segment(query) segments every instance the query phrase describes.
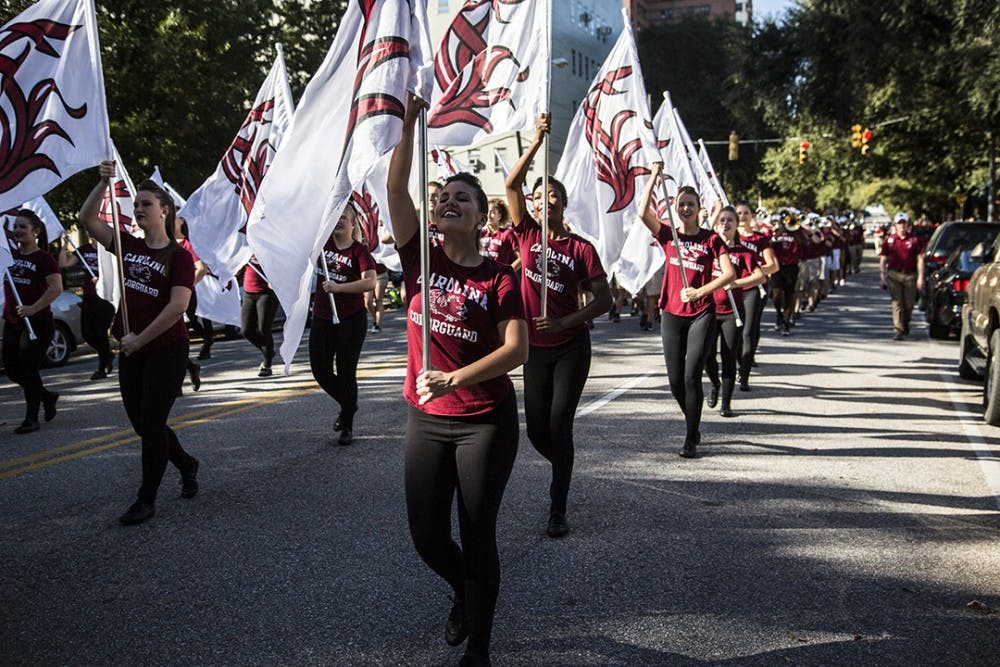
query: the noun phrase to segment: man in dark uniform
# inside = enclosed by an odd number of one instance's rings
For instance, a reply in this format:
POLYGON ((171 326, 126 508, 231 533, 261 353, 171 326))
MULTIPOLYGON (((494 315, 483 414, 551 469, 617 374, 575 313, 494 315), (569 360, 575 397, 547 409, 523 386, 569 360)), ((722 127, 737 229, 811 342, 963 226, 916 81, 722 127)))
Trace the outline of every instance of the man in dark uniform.
POLYGON ((894 332, 893 339, 899 341, 909 334, 909 325, 912 312, 918 293, 924 289, 925 260, 924 254, 925 245, 923 239, 911 234, 912 224, 907 214, 899 211, 894 217, 893 232, 883 243, 880 252, 880 267, 881 285, 883 289, 888 289, 891 294, 894 332))

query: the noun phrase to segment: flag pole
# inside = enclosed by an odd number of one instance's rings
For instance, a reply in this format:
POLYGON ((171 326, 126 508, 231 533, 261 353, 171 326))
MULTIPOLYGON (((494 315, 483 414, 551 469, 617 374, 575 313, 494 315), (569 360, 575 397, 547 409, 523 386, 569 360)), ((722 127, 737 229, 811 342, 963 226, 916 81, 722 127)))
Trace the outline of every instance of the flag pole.
POLYGON ((83 257, 78 248, 71 240, 68 235, 64 235, 65 242, 68 242, 74 252, 78 257, 81 263, 85 269, 92 279, 97 279, 97 277, 93 271, 89 266, 83 257))
POLYGON ((549 201, 549 187, 550 133, 546 132, 543 138, 543 171, 542 198, 542 216, 543 220, 541 238, 541 317, 547 317, 548 269, 549 201))
POLYGON ((112 224, 114 230, 115 246, 115 252, 119 277, 119 285, 121 292, 120 299, 123 329, 126 336, 130 331, 127 302, 126 297, 126 289, 122 248, 122 241, 117 202, 114 179, 110 179, 108 184, 109 192, 109 202, 111 210, 112 224))
MULTIPOLYGON (((8 268, 4 268, 4 278, 6 278, 9 283, 16 302, 18 306, 23 306, 23 303, 17 290, 17 288, 10 273, 8 268)), ((38 339, 35 333, 29 318, 26 316, 21 317, 24 321, 29 334, 29 339, 33 341, 38 339)))
POLYGON ((743 326, 743 322, 738 312, 738 309, 735 298, 730 287, 728 286, 724 288, 728 295, 731 307, 732 307, 737 328, 741 328, 743 326))
MULTIPOLYGON (((334 294, 328 292, 327 294, 329 298, 332 312, 332 324, 339 324, 340 322, 334 296, 334 294)), ((322 264, 326 281, 330 281, 330 276, 325 251, 325 249, 321 251, 320 256, 322 260, 322 264)))
POLYGON ((427 157, 427 109, 426 105, 421 105, 419 116, 419 137, 420 141, 418 165, 420 196, 420 223, 419 227, 420 257, 421 302, 422 322, 421 328, 422 350, 422 372, 428 372, 431 368, 430 347, 431 343, 431 332, 430 325, 431 309, 429 284, 430 264, 429 231, 428 227, 429 223, 427 157))

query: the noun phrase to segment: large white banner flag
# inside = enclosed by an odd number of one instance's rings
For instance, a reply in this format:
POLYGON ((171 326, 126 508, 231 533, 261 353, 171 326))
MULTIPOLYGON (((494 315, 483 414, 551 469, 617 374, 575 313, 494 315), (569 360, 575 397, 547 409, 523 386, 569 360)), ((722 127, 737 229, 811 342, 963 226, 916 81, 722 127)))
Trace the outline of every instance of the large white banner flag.
POLYGON ((190 241, 199 257, 219 275, 225 279, 235 276, 251 255, 246 238, 247 221, 259 191, 276 154, 290 129, 294 112, 294 106, 282 53, 279 47, 277 56, 243 123, 213 174, 193 193, 179 212, 188 224, 190 241))
POLYGON ((59 240, 63 232, 65 231, 54 211, 43 197, 38 197, 29 201, 2 214, 3 218, 3 227, 11 229, 19 209, 27 209, 35 213, 42 221, 45 228, 49 243, 53 243, 59 240))
POLYGON ((103 76, 93 0, 40 0, 0 28, 0 211, 5 211, 44 194, 77 172, 96 165, 111 155, 110 137, 103 76))
POLYGON ((698 158, 706 172, 715 194, 722 200, 724 206, 730 205, 729 200, 719 180, 704 143, 699 139, 697 152, 698 158))
POLYGON ((155 182, 171 196, 177 209, 181 208, 185 205, 187 200, 174 188, 167 182, 163 178, 159 166, 155 165, 153 173, 150 175, 149 179, 155 182))
POLYGON ((382 242, 383 231, 392 233, 381 213, 388 210, 386 186, 386 173, 382 173, 381 189, 377 188, 378 182, 373 179, 380 171, 376 167, 372 172, 368 181, 362 187, 361 192, 352 193, 352 205, 357 214, 364 241, 376 262, 383 264, 391 271, 401 271, 401 264, 398 254, 394 248, 382 242))
POLYGON ((294 117, 293 124, 258 193, 247 227, 248 240, 287 315, 281 352, 287 373, 300 340, 308 311, 313 264, 354 191, 360 190, 373 166, 396 146, 400 138, 408 88, 416 77, 418 94, 425 99, 429 92, 430 52, 425 3, 419 0, 354 0, 349 4, 327 56, 305 90, 294 117))
POLYGON ((495 133, 532 130, 538 116, 549 109, 551 46, 551 0, 467 0, 446 32, 435 57, 434 86, 428 118, 429 143, 455 146, 473 144, 495 133))
POLYGON ((721 199, 720 194, 716 192, 715 187, 707 171, 698 156, 697 151, 676 107, 672 109, 683 144, 684 152, 687 158, 695 180, 696 188, 700 195, 702 206, 710 210, 717 200, 721 199))
POLYGON ((618 260, 630 228, 639 218, 637 191, 640 187, 639 177, 651 174, 650 166, 656 159, 656 142, 649 123, 645 89, 630 24, 623 11, 624 28, 617 42, 599 71, 572 122, 564 151, 555 175, 573 195, 564 215, 574 231, 593 243, 605 267, 610 270, 618 260))
MULTIPOLYGON (((678 116, 674 114, 674 109, 669 92, 664 92, 662 102, 653 120, 654 132, 658 140, 658 147, 661 161, 664 163, 662 177, 667 186, 670 196, 674 198, 679 187, 688 186, 697 188, 698 183, 692 170, 691 164, 684 146, 684 139, 681 133, 678 116)), ((659 196, 655 193, 654 201, 661 213, 666 214, 659 196)))

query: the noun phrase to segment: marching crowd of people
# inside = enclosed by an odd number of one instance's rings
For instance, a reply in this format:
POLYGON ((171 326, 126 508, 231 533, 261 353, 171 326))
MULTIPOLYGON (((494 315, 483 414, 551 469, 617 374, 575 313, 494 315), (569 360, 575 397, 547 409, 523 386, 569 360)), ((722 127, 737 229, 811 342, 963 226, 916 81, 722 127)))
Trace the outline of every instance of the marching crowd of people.
MULTIPOLYGON (((574 460, 574 420, 590 372, 592 320, 605 314, 618 324, 629 301, 643 331, 659 325, 670 390, 685 419, 680 457, 698 458, 703 406, 735 418, 734 390, 748 391, 769 298, 774 309, 774 330, 787 337, 798 321, 860 269, 863 240, 861 225, 844 216, 821 216, 784 208, 771 216, 744 203, 705 210, 698 191, 681 186, 670 211, 658 215, 650 204, 663 165, 656 164, 640 203, 643 223, 664 252, 665 266, 635 295, 625 293, 608 274, 592 244, 574 232, 565 212, 572 194, 555 178, 537 179, 527 197, 524 187, 530 166, 552 124, 547 114, 538 119, 535 137, 506 178, 506 200, 488 198, 475 176, 464 172, 429 186, 430 272, 425 287, 420 274, 420 217, 408 189, 419 100, 410 99, 402 137, 392 157, 387 184, 393 241, 400 256, 408 354, 403 396, 409 405, 405 439, 405 493, 410 529, 418 555, 453 589, 453 605, 444 630, 449 645, 468 641, 464 664, 486 664, 500 571, 495 522, 519 446, 518 405, 510 371, 523 366, 523 403, 527 436, 534 449, 551 465, 546 533, 556 539, 571 531, 567 517, 574 460), (422 329, 426 307, 430 308, 429 368, 422 357, 422 329), (457 493, 460 545, 451 535, 451 505, 457 493)), ((119 519, 124 524, 138 524, 154 516, 156 496, 169 461, 179 471, 183 498, 197 496, 199 460, 186 451, 166 421, 187 375, 198 391, 201 367, 189 358, 188 322, 203 338, 198 360, 211 356, 212 324, 195 316, 194 285, 207 270, 188 241, 171 196, 152 180, 138 184, 134 216, 143 238, 117 233, 98 216, 101 198, 117 168, 112 161, 100 164, 100 180, 80 210, 79 221, 92 241, 71 254, 62 245, 58 263, 49 253, 44 226, 32 211, 20 210, 10 237, 16 248, 10 273, 18 294, 5 282, 3 361, 9 378, 24 389, 25 418, 15 433, 38 431, 39 408, 47 422, 55 417, 58 394, 45 390, 39 371, 53 328, 49 305, 63 289, 60 269, 81 260, 97 274, 97 245, 121 252, 124 295, 118 311, 85 280, 81 307, 84 338, 98 353, 94 381, 105 379, 115 366, 107 330, 119 341, 118 378, 125 413, 141 440, 141 484, 135 501, 119 519)), ((311 374, 337 405, 335 442, 350 446, 359 404, 357 370, 367 333, 380 331, 389 272, 371 257, 354 209, 348 205, 320 254, 308 347, 311 374)), ((242 271, 242 334, 261 353, 257 376, 270 377, 276 349, 272 332, 278 300, 255 256, 242 271)), ((889 281, 910 280, 890 272, 889 281)))

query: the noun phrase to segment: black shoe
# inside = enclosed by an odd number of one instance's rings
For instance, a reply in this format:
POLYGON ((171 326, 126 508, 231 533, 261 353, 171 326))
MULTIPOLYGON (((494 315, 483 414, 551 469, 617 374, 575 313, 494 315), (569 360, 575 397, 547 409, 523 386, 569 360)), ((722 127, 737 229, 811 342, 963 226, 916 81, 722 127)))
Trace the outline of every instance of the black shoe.
POLYGON ((489 658, 468 651, 458 662, 458 667, 491 667, 491 662, 489 658))
POLYGON ((203 346, 197 356, 197 360, 207 360, 211 358, 211 353, 209 347, 205 347, 203 346))
POLYGON ((739 390, 745 392, 749 392, 750 388, 749 384, 747 380, 742 380, 739 385, 739 390))
POLYGON ((781 335, 785 337, 786 337, 790 336, 790 332, 789 328, 786 324, 781 330, 781 335))
POLYGON ((621 318, 619 313, 615 313, 613 318, 612 321, 614 323, 620 323, 621 319, 621 318))
POLYGON ((201 385, 201 381, 200 372, 201 368, 199 364, 195 363, 190 365, 189 370, 191 382, 193 387, 194 391, 198 391, 201 385))
POLYGON ((258 377, 268 377, 272 376, 272 367, 262 364, 260 365, 258 373, 258 377))
POLYGON ((609 321, 614 321, 617 315, 616 311, 613 309, 608 312, 608 317, 609 321))
POLYGON ((895 341, 900 341, 904 340, 905 337, 903 332, 896 332, 893 337, 894 342, 895 341))
POLYGON ((457 646, 464 642, 468 636, 468 629, 464 601, 453 597, 453 606, 449 614, 445 627, 445 635, 446 643, 451 646, 457 646))
POLYGON ((551 511, 546 531, 548 536, 552 538, 561 538, 568 534, 569 528, 564 513, 555 511, 551 511))
POLYGON ((49 422, 57 415, 56 404, 59 397, 59 394, 55 392, 48 392, 42 401, 43 407, 43 413, 44 421, 49 422))
POLYGON ((726 406, 722 406, 720 409, 720 416, 727 418, 731 418, 736 416, 734 412, 732 411, 730 407, 726 406))
POLYGON ((353 436, 351 428, 344 428, 340 433, 337 441, 338 445, 345 446, 351 445, 353 441, 353 436))
POLYGON ((199 488, 197 480, 197 476, 200 465, 198 459, 192 457, 192 463, 187 472, 181 474, 181 483, 182 487, 181 494, 181 498, 188 499, 195 497, 197 495, 199 488))
POLYGON ((686 458, 693 459, 698 457, 696 445, 696 442, 690 439, 686 439, 682 448, 679 454, 681 457, 686 458))
POLYGON ((155 507, 140 500, 131 505, 127 511, 119 517, 119 522, 124 525, 133 525, 141 523, 151 518, 155 515, 155 507))
POLYGON ((647 326, 648 322, 648 319, 645 313, 643 313, 640 319, 639 325, 640 329, 645 330, 647 326))
POLYGON ((374 333, 380 333, 382 330, 381 326, 377 324, 373 324, 371 328, 371 332, 374 333))
POLYGON ((41 428, 37 420, 25 419, 20 426, 14 429, 14 433, 19 434, 25 434, 37 431, 41 428))
POLYGON ((718 385, 713 384, 710 389, 708 396, 706 400, 706 405, 710 408, 714 408, 718 403, 719 397, 719 393, 720 389, 718 385))
POLYGON ((107 372, 102 368, 100 368, 90 376, 90 380, 93 381, 102 379, 106 379, 108 377, 107 372))

